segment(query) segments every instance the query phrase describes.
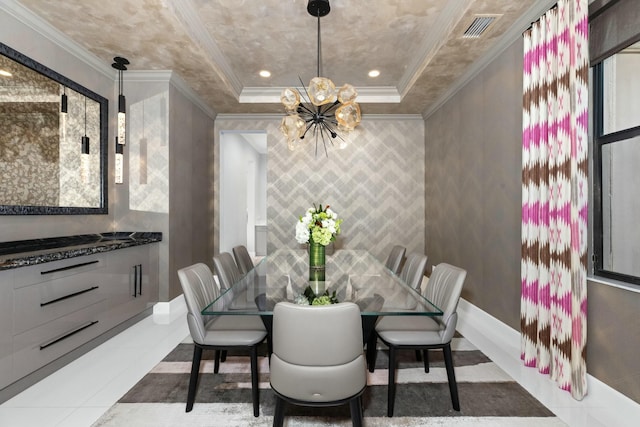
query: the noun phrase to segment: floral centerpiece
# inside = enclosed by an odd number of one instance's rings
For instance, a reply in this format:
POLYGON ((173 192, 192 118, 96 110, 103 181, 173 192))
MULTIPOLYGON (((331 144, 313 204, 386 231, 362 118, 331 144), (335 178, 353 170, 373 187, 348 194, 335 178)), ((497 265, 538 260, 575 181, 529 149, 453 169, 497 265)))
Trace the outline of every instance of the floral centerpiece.
POLYGON ((316 207, 314 203, 314 206, 306 211, 305 216, 300 216, 296 226, 296 239, 300 244, 311 243, 319 244, 326 247, 330 242, 335 241, 336 236, 340 233, 340 225, 343 220, 338 218, 337 214, 328 205, 324 207, 320 204, 316 207))
POLYGON ((335 241, 337 235, 340 234, 340 226, 343 219, 338 219, 338 215, 327 204, 324 208, 321 203, 316 207, 314 203, 313 207, 308 209, 303 216, 300 216, 295 229, 297 242, 301 244, 308 244, 309 250, 309 259, 310 273, 309 280, 314 281, 325 281, 325 248, 330 242, 335 241))
POLYGON ((339 302, 337 298, 336 291, 330 294, 326 289, 322 294, 318 295, 312 290, 311 286, 307 286, 303 293, 296 296, 294 300, 295 303, 301 305, 327 305, 334 304, 339 302))

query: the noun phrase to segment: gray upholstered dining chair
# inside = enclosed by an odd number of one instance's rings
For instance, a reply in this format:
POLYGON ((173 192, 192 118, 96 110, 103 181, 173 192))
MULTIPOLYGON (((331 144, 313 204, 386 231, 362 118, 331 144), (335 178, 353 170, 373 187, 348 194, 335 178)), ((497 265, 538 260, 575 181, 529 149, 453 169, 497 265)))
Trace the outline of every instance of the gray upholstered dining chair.
MULTIPOLYGON (((407 257, 402 267, 399 278, 412 288, 420 292, 422 282, 426 268, 428 256, 417 252, 412 252, 407 257)), ((377 349, 377 338, 375 334, 372 334, 367 340, 367 346, 370 352, 375 348, 377 349)), ((417 360, 421 360, 421 356, 420 352, 416 351, 416 356, 417 360)), ((369 369, 371 373, 375 370, 374 366, 370 364, 369 369)))
POLYGON ((362 324, 360 310, 356 304, 347 302, 324 306, 297 305, 289 302, 276 303, 273 313, 273 353, 271 357, 270 372, 271 387, 276 397, 273 426, 282 426, 284 419, 284 401, 301 406, 323 407, 336 406, 349 403, 353 426, 361 426, 363 415, 361 397, 366 387, 366 366, 362 345, 362 324))
POLYGON ((249 350, 251 363, 252 395, 254 416, 259 416, 259 403, 257 347, 267 336, 266 330, 259 316, 203 316, 200 311, 220 295, 220 290, 213 278, 211 271, 205 263, 198 263, 178 270, 178 276, 181 284, 188 310, 187 317, 189 331, 194 343, 194 349, 186 408, 186 412, 191 412, 194 403, 198 380, 200 363, 203 349, 209 349, 216 350, 214 373, 218 373, 219 363, 219 351, 224 350, 245 348, 249 350))
POLYGON ((416 290, 420 291, 421 285, 426 269, 428 256, 417 252, 412 252, 407 257, 400 273, 399 277, 408 285, 416 290))
POLYGON ((233 255, 239 271, 241 275, 244 275, 254 268, 253 261, 245 245, 240 245, 232 248, 233 255))
POLYGON ((435 317, 419 316, 395 316, 383 317, 378 323, 375 328, 378 338, 389 347, 388 386, 388 401, 387 416, 393 416, 395 393, 396 351, 404 349, 423 350, 424 354, 425 372, 429 372, 428 349, 442 349, 448 380, 453 409, 459 411, 460 407, 455 376, 451 347, 451 341, 454 335, 457 322, 457 306, 466 275, 466 270, 445 263, 441 263, 434 267, 432 274, 423 294, 426 298, 442 310, 444 315, 435 317))
POLYGON ((402 265, 406 251, 405 247, 399 245, 395 245, 392 249, 387 258, 385 265, 387 268, 396 274, 400 273, 402 265))
POLYGON ((214 256, 213 259, 214 270, 217 276, 222 289, 229 289, 232 285, 240 280, 242 276, 231 254, 227 252, 222 252, 219 254, 214 256))

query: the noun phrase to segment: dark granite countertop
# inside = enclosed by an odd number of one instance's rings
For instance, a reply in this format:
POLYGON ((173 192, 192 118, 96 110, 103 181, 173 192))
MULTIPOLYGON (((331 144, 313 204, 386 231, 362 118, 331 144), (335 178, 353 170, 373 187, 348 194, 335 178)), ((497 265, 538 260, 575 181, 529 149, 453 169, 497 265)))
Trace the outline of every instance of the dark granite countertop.
POLYGON ((0 270, 4 270, 28 266, 86 255, 153 243, 162 241, 162 232, 108 232, 107 233, 79 235, 6 242, 0 242, 0 270))

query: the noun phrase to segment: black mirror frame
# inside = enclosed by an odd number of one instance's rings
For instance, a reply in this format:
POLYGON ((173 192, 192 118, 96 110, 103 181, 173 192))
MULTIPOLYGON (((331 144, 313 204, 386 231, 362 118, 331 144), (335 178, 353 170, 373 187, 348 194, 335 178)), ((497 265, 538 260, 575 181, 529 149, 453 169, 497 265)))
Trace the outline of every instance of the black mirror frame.
POLYGON ((9 58, 69 88, 97 102, 100 108, 100 207, 75 207, 53 206, 9 205, 0 205, 0 215, 77 215, 108 214, 108 182, 107 178, 108 164, 108 99, 80 85, 34 60, 0 42, 0 54, 9 58))

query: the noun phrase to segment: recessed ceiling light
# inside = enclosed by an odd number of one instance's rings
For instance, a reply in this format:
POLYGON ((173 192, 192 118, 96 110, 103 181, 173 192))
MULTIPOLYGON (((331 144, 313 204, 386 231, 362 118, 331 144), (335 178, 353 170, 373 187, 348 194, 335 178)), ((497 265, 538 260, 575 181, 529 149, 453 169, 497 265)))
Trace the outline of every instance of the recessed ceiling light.
POLYGON ((267 78, 271 76, 271 72, 267 70, 261 70, 259 73, 260 76, 264 78, 267 78))
POLYGON ((13 75, 10 72, 0 69, 0 75, 3 76, 9 77, 13 75))
POLYGON ((368 76, 374 78, 379 76, 380 75, 380 71, 375 69, 370 71, 369 70, 368 76))

